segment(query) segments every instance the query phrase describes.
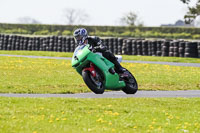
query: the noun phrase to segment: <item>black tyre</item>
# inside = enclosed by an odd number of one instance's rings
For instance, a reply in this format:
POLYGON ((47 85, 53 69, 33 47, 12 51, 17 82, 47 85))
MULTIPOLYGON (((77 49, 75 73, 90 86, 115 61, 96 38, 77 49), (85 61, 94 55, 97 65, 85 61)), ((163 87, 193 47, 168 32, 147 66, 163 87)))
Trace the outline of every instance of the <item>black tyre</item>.
POLYGON ((126 70, 125 74, 126 72, 129 76, 125 79, 124 80, 126 84, 126 87, 122 88, 122 91, 126 93, 127 94, 135 94, 136 93, 138 89, 138 85, 136 80, 134 76, 127 70, 126 70))
POLYGON ((96 94, 100 94, 104 93, 105 88, 104 87, 101 77, 98 73, 97 71, 97 74, 99 78, 97 78, 95 79, 91 74, 89 71, 82 71, 82 76, 84 81, 90 90, 94 92, 96 94))

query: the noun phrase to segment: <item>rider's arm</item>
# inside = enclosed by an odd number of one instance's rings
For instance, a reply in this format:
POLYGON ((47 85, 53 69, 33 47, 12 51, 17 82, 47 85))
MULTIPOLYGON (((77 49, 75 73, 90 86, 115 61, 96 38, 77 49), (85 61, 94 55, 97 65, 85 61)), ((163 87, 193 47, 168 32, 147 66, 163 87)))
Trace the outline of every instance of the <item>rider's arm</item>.
POLYGON ((96 45, 93 47, 96 47, 96 50, 102 52, 102 51, 106 51, 107 47, 103 44, 102 40, 98 37, 94 37, 94 40, 96 45))

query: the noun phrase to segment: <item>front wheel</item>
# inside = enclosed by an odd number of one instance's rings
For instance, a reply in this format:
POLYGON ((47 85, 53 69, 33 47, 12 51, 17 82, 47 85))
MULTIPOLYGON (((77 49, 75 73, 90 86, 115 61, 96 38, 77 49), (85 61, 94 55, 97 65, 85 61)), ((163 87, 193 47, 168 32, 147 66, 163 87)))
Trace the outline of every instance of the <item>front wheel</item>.
POLYGON ((82 76, 84 81, 91 91, 92 91, 96 94, 100 94, 104 93, 104 92, 105 89, 100 75, 97 71, 96 73, 96 77, 93 77, 90 72, 91 71, 82 71, 82 76))
POLYGON ((129 76, 124 79, 124 80, 126 84, 126 87, 122 88, 122 92, 123 91, 127 94, 135 94, 136 93, 138 89, 138 85, 136 80, 134 76, 133 76, 127 69, 125 73, 129 76))

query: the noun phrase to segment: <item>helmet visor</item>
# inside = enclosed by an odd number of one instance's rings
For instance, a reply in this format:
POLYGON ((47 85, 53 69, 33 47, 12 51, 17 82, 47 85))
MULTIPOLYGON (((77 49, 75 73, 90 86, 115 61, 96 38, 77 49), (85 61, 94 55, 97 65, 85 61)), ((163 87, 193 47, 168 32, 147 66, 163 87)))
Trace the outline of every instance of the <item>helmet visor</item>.
POLYGON ((75 40, 78 42, 79 42, 83 39, 82 38, 79 34, 78 36, 75 36, 75 40))

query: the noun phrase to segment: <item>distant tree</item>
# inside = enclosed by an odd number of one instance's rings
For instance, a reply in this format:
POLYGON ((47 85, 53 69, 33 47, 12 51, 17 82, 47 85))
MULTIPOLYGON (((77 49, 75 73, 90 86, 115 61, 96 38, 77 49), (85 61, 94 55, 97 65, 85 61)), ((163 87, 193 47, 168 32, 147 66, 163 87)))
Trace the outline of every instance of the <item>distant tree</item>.
POLYGON ((134 26, 138 25, 139 26, 143 26, 143 23, 140 21, 139 20, 137 14, 133 12, 129 12, 125 14, 123 14, 125 15, 120 18, 120 23, 123 25, 134 26))
POLYGON ((71 8, 67 8, 63 10, 64 14, 64 17, 66 24, 72 25, 77 24, 83 24, 85 22, 89 21, 89 16, 85 11, 80 9, 78 10, 71 8))
POLYGON ((185 22, 182 20, 178 20, 173 24, 162 24, 161 26, 173 27, 176 26, 186 26, 185 22))
POLYGON ((177 20, 174 25, 175 26, 185 26, 185 22, 182 20, 177 20))
POLYGON ((192 0, 181 0, 182 2, 188 5, 188 10, 189 10, 185 16, 184 15, 185 21, 188 25, 189 24, 192 23, 195 19, 196 17, 200 15, 200 0, 198 0, 195 6, 194 7, 190 7, 189 5, 191 1, 192 0))
POLYGON ((196 27, 200 27, 200 16, 197 16, 194 21, 194 26, 196 27))
POLYGON ((20 23, 27 24, 41 24, 41 22, 33 18, 27 16, 25 17, 18 18, 18 22, 20 23))
POLYGON ((188 3, 187 4, 191 1, 189 0, 180 0, 184 3, 188 3))

